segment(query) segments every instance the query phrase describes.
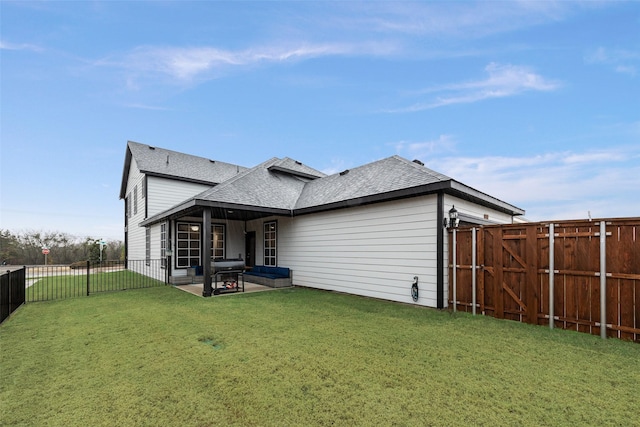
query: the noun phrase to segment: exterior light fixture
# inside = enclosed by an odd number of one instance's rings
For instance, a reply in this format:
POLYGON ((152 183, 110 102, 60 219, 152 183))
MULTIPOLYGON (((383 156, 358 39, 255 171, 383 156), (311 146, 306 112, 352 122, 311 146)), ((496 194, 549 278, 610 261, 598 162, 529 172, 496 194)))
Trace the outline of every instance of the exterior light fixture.
POLYGON ((444 224, 443 224, 445 228, 457 228, 459 224, 459 221, 458 212, 455 208, 455 206, 451 206, 453 207, 448 211, 449 219, 444 218, 444 224))

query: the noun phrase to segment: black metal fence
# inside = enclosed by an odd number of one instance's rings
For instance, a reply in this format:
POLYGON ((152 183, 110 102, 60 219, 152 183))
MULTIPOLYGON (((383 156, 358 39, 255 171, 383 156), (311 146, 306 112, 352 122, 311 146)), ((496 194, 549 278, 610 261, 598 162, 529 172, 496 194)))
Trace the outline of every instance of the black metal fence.
POLYGON ((14 311, 20 306, 25 303, 25 277, 26 267, 15 270, 8 270, 0 273, 0 323, 4 321, 14 311))
POLYGON ((26 266, 25 288, 26 286, 25 296, 26 302, 44 301, 87 296, 94 293, 163 286, 167 283, 165 270, 161 260, 129 260, 126 265, 121 261, 90 261, 75 263, 71 265, 31 266, 26 266))

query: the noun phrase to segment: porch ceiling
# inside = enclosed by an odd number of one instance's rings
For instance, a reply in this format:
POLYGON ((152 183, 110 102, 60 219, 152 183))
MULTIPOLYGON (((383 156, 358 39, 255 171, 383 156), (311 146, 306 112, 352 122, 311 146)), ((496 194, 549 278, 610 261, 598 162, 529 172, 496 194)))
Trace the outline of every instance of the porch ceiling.
POLYGON ((221 220, 248 221, 276 215, 277 216, 291 216, 291 210, 267 208, 230 204, 224 204, 212 202, 200 201, 193 201, 187 205, 184 205, 150 218, 142 222, 140 226, 148 226, 162 221, 179 219, 187 217, 202 217, 204 209, 210 209, 212 219, 221 220))

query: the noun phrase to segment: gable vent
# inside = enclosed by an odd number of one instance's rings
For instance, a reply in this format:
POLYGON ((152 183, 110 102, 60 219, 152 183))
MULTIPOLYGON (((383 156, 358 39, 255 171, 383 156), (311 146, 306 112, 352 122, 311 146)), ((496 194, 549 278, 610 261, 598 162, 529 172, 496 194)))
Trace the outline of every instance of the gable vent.
POLYGON ((349 173, 349 169, 347 169, 345 170, 341 172, 340 171, 340 176, 343 176, 349 173))
POLYGON ((424 166, 424 163, 421 161, 417 159, 415 159, 414 158, 413 163, 415 163, 421 166, 424 166))

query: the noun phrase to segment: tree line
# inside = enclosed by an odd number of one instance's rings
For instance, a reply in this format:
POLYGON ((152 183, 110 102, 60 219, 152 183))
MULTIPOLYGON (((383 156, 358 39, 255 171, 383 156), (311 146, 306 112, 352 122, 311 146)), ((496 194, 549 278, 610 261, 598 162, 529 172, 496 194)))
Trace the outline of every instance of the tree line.
POLYGON ((47 265, 60 264, 69 264, 80 261, 98 261, 102 255, 102 260, 124 260, 124 245, 122 241, 116 240, 108 240, 100 252, 101 240, 91 237, 78 237, 67 233, 55 231, 27 231, 16 233, 0 228, 0 263, 12 265, 41 265, 45 263, 45 257, 43 253, 43 248, 49 249, 46 259, 47 265))

